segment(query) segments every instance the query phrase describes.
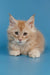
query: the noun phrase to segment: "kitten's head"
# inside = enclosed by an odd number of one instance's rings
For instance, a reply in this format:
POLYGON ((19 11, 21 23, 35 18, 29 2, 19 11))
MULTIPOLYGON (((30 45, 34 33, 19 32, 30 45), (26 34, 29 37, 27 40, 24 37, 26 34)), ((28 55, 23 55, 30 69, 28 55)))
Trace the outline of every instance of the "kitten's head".
MULTIPOLYGON (((14 19, 14 17, 10 15, 10 24, 8 29, 8 33, 10 36, 11 37, 12 37, 15 42, 20 45, 22 45, 26 43, 28 41, 29 41, 33 34, 35 34, 36 30, 34 24, 34 16, 31 16, 29 20, 25 21, 18 20, 14 19)), ((10 40, 10 39, 9 38, 9 40, 10 40)))

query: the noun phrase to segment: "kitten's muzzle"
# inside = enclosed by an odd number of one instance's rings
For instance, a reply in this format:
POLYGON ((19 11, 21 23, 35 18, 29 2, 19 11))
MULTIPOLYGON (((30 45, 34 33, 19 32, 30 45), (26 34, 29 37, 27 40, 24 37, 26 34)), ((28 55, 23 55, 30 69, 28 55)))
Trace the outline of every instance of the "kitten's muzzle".
POLYGON ((18 39, 20 43, 22 40, 22 39, 18 39))

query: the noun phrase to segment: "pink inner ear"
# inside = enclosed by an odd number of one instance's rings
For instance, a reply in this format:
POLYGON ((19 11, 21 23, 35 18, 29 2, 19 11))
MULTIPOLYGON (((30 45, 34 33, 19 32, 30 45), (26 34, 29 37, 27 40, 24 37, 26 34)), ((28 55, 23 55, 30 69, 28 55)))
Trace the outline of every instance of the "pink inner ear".
POLYGON ((10 21, 11 24, 15 24, 15 21, 11 20, 10 21))
POLYGON ((14 24, 10 24, 10 26, 14 26, 14 24))
POLYGON ((29 24, 31 27, 32 28, 33 27, 32 23, 33 25, 33 21, 31 22, 29 22, 29 24))
POLYGON ((16 24, 15 21, 11 20, 10 21, 10 26, 14 26, 16 24))
POLYGON ((33 20, 32 22, 29 22, 29 24, 33 24, 33 20))
POLYGON ((14 26, 16 24, 14 22, 10 22, 10 26, 14 26))

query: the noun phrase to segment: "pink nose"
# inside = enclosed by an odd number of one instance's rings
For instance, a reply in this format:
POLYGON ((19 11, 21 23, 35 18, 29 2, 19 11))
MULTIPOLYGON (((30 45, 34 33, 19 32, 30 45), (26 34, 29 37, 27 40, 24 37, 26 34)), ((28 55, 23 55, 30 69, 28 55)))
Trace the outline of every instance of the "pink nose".
POLYGON ((22 39, 19 39, 19 41, 22 41, 22 39))

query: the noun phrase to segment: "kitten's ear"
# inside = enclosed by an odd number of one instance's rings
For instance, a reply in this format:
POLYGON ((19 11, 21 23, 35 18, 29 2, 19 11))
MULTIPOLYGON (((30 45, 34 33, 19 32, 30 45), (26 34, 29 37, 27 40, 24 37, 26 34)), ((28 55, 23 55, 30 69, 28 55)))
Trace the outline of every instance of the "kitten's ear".
POLYGON ((15 26, 13 25, 17 23, 17 22, 15 18, 11 15, 9 13, 9 16, 10 26, 15 26))
POLYGON ((32 28, 34 25, 34 16, 36 15, 34 15, 30 17, 28 21, 25 22, 32 28))

